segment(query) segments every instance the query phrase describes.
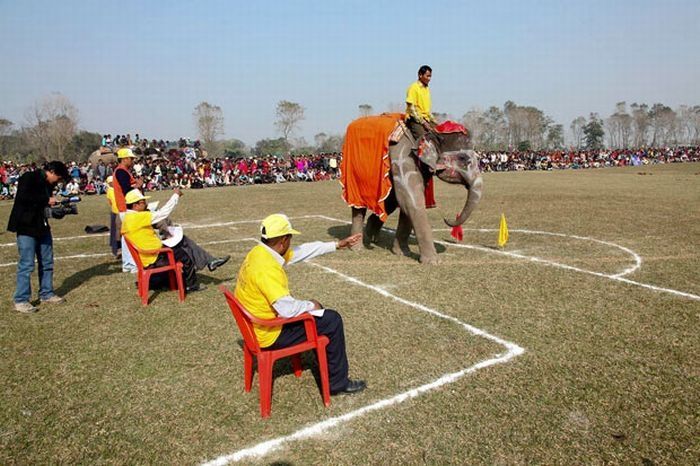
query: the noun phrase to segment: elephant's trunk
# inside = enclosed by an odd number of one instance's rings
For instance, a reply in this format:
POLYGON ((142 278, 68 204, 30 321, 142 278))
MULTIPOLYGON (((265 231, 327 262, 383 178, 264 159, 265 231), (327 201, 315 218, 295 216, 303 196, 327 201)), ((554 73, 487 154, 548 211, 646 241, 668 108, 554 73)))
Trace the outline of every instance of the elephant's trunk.
POLYGON ((465 186, 468 191, 468 196, 466 201, 462 210, 455 220, 450 220, 446 218, 443 219, 446 224, 451 227, 462 225, 469 217, 478 204, 482 194, 482 188, 483 186, 481 173, 479 174, 470 182, 465 179, 465 186))

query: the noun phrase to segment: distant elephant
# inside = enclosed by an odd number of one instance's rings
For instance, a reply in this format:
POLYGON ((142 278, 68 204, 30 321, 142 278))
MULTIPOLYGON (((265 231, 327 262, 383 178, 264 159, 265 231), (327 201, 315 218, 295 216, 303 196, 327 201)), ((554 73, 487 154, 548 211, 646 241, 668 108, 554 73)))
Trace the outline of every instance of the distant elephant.
POLYGON ((95 168, 100 160, 106 165, 113 163, 117 164, 117 158, 115 154, 109 151, 102 152, 99 148, 88 156, 88 160, 92 167, 95 168))
MULTIPOLYGON (((413 229, 417 239, 420 251, 420 262, 426 264, 438 264, 438 257, 433 241, 433 233, 427 216, 424 189, 430 176, 429 168, 419 162, 414 148, 416 144, 410 132, 405 128, 398 138, 397 142, 388 146, 390 165, 391 190, 384 202, 386 214, 390 214, 398 207, 401 211, 392 250, 395 254, 409 255, 408 239, 413 229)), ((477 155, 470 147, 470 139, 465 133, 458 133, 432 134, 428 136, 422 146, 422 159, 436 161, 434 168, 435 174, 440 180, 453 184, 463 184, 468 191, 468 196, 463 208, 455 220, 443 219, 448 226, 463 225, 478 204, 482 195, 483 183, 477 155)), ((348 202, 352 206, 352 234, 362 232, 367 207, 348 202)), ((369 217, 365 233, 365 242, 376 242, 383 222, 375 213, 369 217)))

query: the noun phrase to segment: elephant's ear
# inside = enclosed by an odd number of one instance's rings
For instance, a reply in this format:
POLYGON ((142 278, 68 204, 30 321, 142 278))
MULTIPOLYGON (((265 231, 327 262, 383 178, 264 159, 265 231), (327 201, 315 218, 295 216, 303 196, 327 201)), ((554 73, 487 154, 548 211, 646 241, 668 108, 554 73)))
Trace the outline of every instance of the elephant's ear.
POLYGON ((425 138, 422 142, 417 152, 420 162, 425 165, 429 167, 433 173, 436 169, 438 158, 438 148, 432 138, 425 138))

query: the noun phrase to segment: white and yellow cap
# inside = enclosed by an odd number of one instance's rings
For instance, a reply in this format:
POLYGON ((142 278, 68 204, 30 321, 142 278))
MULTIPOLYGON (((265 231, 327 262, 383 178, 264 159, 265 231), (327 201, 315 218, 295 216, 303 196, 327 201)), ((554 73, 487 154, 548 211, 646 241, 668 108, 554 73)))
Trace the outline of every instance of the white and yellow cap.
POLYGON ((113 175, 112 177, 111 175, 107 177, 105 181, 108 184, 113 182, 113 175))
POLYGON ((293 229, 288 217, 283 214, 271 214, 262 221, 260 228, 261 234, 261 238, 266 239, 270 239, 288 235, 296 235, 301 233, 293 229))
POLYGON ((133 204, 141 200, 148 199, 152 196, 144 196, 141 191, 137 189, 134 189, 130 191, 125 195, 125 203, 128 204, 133 204))
POLYGON ((134 158, 136 157, 132 150, 128 148, 122 148, 117 151, 117 157, 118 159, 129 158, 134 158))

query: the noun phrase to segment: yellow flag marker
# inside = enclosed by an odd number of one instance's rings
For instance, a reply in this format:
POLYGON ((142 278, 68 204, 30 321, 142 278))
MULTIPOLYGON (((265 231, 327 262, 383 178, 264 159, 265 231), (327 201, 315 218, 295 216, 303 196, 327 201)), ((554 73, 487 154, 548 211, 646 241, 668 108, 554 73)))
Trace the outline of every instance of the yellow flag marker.
POLYGON ((502 212, 500 220, 498 240, 498 246, 502 249, 506 244, 509 237, 508 228, 505 216, 502 212))

